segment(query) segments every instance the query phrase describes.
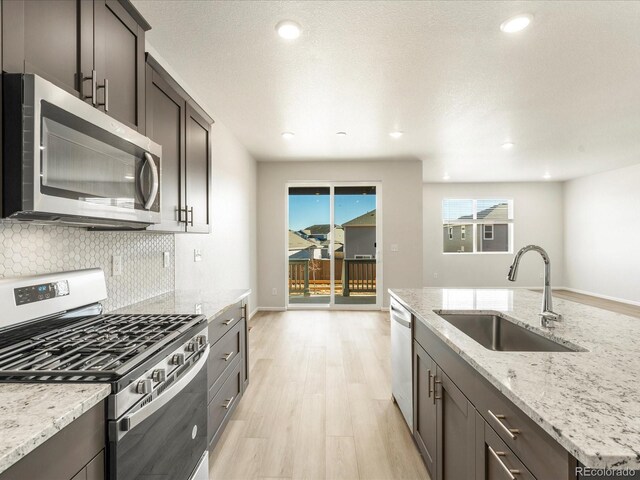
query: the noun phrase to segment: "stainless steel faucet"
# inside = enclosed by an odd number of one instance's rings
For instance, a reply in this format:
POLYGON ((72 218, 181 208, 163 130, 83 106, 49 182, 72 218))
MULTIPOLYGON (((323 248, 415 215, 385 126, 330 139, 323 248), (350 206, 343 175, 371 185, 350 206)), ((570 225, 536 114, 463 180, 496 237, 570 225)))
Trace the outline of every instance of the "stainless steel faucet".
POLYGON ((561 319, 563 315, 553 312, 552 297, 552 292, 550 284, 551 270, 551 266, 550 259, 546 251, 541 247, 534 245, 527 245, 519 250, 515 256, 507 277, 509 281, 516 281, 519 264, 522 256, 527 252, 532 250, 538 252, 542 257, 545 265, 544 276, 544 286, 542 308, 542 312, 539 314, 541 319, 541 325, 544 327, 552 328, 551 321, 557 321, 561 319))

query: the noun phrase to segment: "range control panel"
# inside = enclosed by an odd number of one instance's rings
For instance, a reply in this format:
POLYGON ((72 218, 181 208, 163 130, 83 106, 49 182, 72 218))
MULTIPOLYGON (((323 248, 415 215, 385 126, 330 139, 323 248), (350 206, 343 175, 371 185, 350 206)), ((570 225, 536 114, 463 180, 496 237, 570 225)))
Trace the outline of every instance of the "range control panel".
POLYGON ((60 281, 16 288, 14 290, 15 301, 17 306, 42 301, 57 297, 69 295, 69 286, 67 280, 60 281))

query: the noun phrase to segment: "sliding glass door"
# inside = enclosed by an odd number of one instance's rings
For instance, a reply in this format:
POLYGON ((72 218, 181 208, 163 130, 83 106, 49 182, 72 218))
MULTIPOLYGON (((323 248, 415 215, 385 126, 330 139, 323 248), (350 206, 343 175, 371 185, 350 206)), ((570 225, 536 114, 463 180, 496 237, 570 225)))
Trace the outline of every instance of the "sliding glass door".
POLYGON ((379 186, 374 184, 345 184, 330 183, 318 185, 290 185, 287 190, 287 285, 289 306, 308 306, 348 308, 362 308, 367 305, 372 307, 379 306, 379 294, 378 287, 381 270, 380 257, 379 186))

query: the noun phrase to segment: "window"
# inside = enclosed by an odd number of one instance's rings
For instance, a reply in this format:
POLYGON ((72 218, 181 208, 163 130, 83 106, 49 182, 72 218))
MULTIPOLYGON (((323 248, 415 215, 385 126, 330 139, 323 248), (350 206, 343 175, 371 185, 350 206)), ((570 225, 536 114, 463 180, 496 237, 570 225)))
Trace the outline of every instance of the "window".
POLYGON ((443 229, 444 233, 443 246, 443 253, 511 253, 513 249, 513 201, 509 199, 444 199, 442 209, 443 229))

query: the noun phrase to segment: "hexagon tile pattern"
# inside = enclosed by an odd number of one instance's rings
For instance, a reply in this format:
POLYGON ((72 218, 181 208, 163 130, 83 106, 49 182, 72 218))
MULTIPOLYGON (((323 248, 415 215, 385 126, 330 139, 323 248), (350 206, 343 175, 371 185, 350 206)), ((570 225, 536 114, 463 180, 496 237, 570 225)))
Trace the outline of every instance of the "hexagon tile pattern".
POLYGON ((0 221, 0 278, 5 278, 97 267, 104 269, 107 284, 108 298, 103 304, 108 311, 158 295, 171 291, 175 288, 175 244, 173 235, 142 232, 97 232, 71 227, 12 223, 0 221), (121 276, 112 276, 112 255, 122 255, 123 269, 121 276), (170 263, 167 268, 163 268, 163 252, 170 252, 170 263))

